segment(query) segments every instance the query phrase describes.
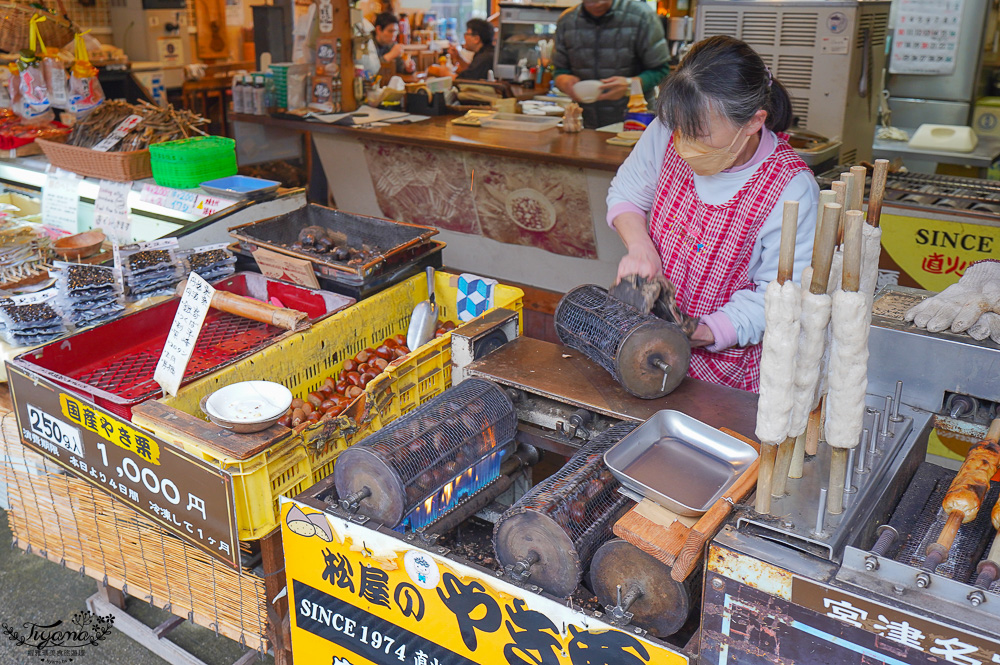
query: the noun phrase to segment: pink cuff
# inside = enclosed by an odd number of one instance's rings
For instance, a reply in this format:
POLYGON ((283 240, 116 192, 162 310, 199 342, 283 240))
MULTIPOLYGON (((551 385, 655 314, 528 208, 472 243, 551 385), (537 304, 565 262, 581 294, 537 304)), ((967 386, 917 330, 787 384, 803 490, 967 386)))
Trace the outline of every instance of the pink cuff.
POLYGON ((646 218, 647 213, 636 205, 629 202, 621 202, 614 205, 609 209, 606 220, 609 226, 614 230, 613 220, 619 215, 626 212, 634 212, 639 214, 646 218))
POLYGON ((738 340, 737 333, 729 317, 721 311, 717 311, 701 318, 700 323, 707 325, 714 337, 715 341, 712 345, 706 347, 706 351, 712 352, 716 352, 724 350, 735 345, 738 340))

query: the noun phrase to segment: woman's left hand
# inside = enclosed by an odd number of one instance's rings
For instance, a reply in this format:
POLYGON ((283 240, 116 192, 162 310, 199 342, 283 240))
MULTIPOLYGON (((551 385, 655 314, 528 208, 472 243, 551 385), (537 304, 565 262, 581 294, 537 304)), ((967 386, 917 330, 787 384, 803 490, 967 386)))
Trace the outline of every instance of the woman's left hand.
POLYGON ((709 327, 704 324, 699 324, 691 337, 691 347, 696 348, 706 347, 715 343, 714 335, 709 327))

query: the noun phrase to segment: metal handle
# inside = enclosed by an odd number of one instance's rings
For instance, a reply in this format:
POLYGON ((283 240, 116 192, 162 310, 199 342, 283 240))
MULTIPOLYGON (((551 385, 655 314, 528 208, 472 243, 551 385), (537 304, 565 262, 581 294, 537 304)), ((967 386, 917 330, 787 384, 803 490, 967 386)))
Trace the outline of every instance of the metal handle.
POLYGON ((428 266, 426 269, 427 280, 428 284, 428 299, 431 303, 435 303, 435 271, 432 266, 428 266))

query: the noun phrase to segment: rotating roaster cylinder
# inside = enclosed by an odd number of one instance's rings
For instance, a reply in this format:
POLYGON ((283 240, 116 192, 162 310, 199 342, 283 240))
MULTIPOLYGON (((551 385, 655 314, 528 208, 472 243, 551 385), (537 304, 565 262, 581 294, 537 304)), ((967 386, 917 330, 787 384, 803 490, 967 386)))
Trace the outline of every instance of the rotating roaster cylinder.
POLYGON ((594 285, 583 285, 567 293, 559 302, 554 317, 555 329, 560 340, 564 345, 579 351, 608 371, 625 390, 639 398, 652 399, 666 396, 679 385, 687 373, 691 354, 690 342, 679 326, 649 314, 643 314, 634 308, 610 296, 606 290, 594 285))
POLYGON ((661 638, 668 637, 682 628, 695 605, 694 598, 697 589, 696 578, 700 580, 700 575, 692 574, 682 583, 671 579, 671 568, 624 540, 616 538, 605 543, 594 555, 589 575, 592 589, 600 602, 612 617, 616 610, 632 613, 631 623, 644 629, 661 638))
POLYGON ((604 464, 604 453, 636 427, 635 423, 621 423, 608 429, 586 444, 556 473, 538 484, 501 516, 494 528, 493 542, 497 558, 511 577, 537 585, 555 596, 568 597, 576 590, 593 555, 603 543, 614 537, 612 527, 635 503, 618 492, 620 485, 604 464))
MULTIPOLYGON (((498 475, 504 457, 513 450, 517 421, 516 411, 505 391, 486 379, 471 378, 446 391, 341 453, 334 470, 334 482, 343 508, 358 512, 391 528, 399 526, 405 518, 412 519, 416 509, 426 506, 432 514, 423 516, 428 522, 446 512, 448 507, 442 503, 440 490, 450 484, 454 492, 475 491, 498 475)), ((423 525, 411 521, 410 526, 415 529, 423 525)))

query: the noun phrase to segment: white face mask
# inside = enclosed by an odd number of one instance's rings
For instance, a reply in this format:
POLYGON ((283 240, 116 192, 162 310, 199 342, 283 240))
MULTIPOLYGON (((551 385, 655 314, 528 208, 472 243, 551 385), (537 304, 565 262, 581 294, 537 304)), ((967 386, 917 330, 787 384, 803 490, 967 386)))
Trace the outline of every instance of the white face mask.
POLYGON ((741 128, 727 147, 719 148, 713 148, 700 141, 682 136, 679 132, 674 131, 674 147, 680 157, 691 167, 695 174, 702 176, 708 176, 717 174, 731 166, 749 141, 750 135, 742 133, 744 128, 741 128), (736 144, 742 134, 742 140, 737 148, 736 144))

